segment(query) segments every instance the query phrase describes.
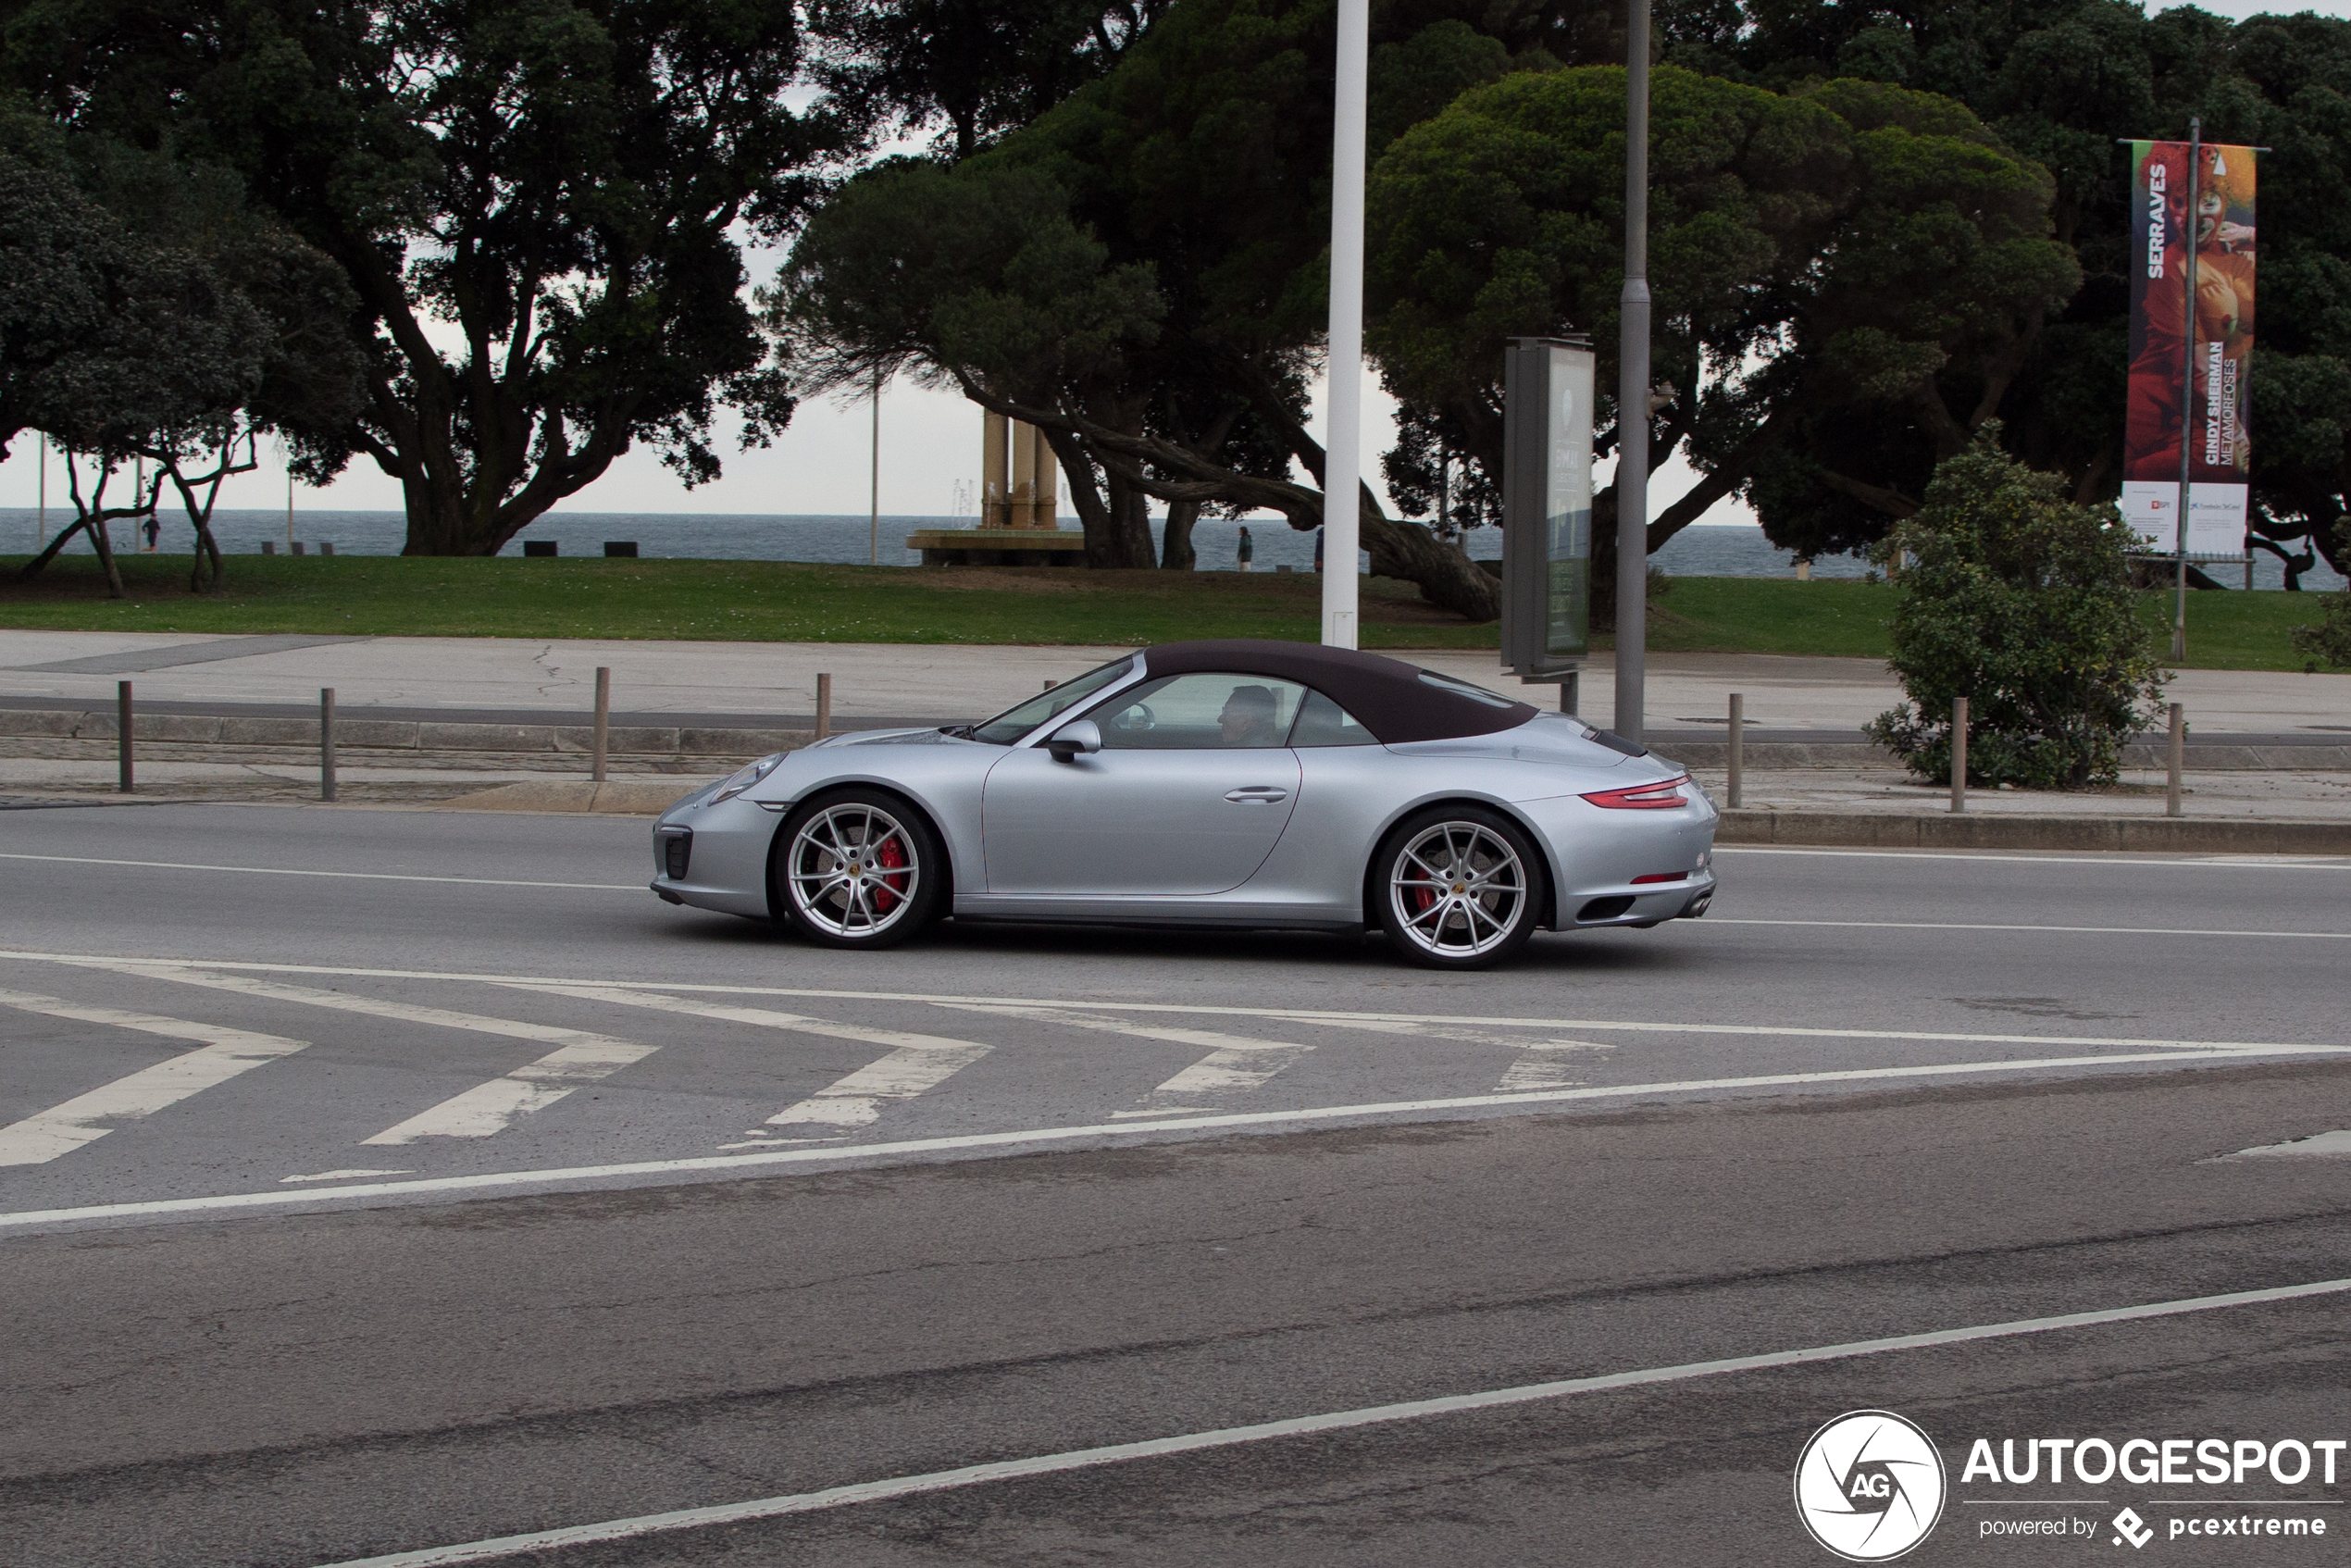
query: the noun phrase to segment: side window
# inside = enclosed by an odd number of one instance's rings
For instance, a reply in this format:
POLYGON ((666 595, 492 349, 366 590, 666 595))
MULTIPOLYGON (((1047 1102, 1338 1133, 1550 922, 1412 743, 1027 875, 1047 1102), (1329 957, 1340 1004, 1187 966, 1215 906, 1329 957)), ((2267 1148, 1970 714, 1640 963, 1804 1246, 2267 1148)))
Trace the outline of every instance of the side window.
POLYGON ((1356 719, 1332 699, 1318 691, 1308 691, 1289 742, 1294 748, 1319 748, 1371 745, 1378 743, 1374 736, 1356 719))
POLYGON ((1165 678, 1121 694, 1090 715, 1101 729, 1104 750, 1210 750, 1284 747, 1306 690, 1294 683, 1265 677, 1231 673, 1196 673, 1165 678))

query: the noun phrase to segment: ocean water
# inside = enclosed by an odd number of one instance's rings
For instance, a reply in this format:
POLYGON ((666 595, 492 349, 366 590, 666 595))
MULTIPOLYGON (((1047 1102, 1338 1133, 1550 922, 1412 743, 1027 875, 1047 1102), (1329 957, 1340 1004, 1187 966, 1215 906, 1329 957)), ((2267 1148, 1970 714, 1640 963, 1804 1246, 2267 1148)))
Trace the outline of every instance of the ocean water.
MULTIPOLYGON (((561 555, 601 555, 604 541, 636 541, 641 556, 862 563, 872 557, 888 566, 918 566, 918 554, 903 545, 908 533, 920 529, 972 526, 970 517, 886 516, 880 519, 877 551, 865 516, 785 516, 556 512, 541 516, 502 552, 519 557, 524 541, 554 541, 561 555)), ((1793 556, 1773 547, 1752 524, 1686 528, 1650 557, 1654 566, 1670 576, 1794 577, 1793 556)), ((1312 568, 1314 539, 1276 520, 1198 522, 1192 537, 1200 569, 1234 570, 1241 529, 1251 537, 1255 569, 1312 568)), ((322 541, 347 554, 397 554, 404 539, 404 518, 397 512, 296 511, 293 536, 314 552, 322 541)), ((215 515, 214 532, 225 552, 255 554, 266 539, 285 549, 287 520, 284 511, 223 511, 215 515)), ((39 549, 38 516, 31 509, 0 509, 0 554, 39 549)), ((1860 579, 1871 568, 1860 557, 1834 555, 1814 562, 1816 579, 1860 579)), ((2274 557, 2261 554, 2255 562, 2254 588, 2282 590, 2283 567, 2274 557)), ((1499 529, 1471 531, 1466 546, 1474 557, 1495 559, 1501 554, 1499 529)), ((2345 580, 2321 565, 2302 578, 2307 590, 2338 589, 2345 580)), ((160 536, 166 550, 185 549, 185 520, 167 517, 160 536)), ((2242 586, 2242 569, 2233 566, 2207 568, 2228 588, 2242 586)), ((118 550, 134 546, 131 526, 118 522, 114 535, 118 550)), ((89 554, 87 541, 77 540, 68 552, 89 554)))

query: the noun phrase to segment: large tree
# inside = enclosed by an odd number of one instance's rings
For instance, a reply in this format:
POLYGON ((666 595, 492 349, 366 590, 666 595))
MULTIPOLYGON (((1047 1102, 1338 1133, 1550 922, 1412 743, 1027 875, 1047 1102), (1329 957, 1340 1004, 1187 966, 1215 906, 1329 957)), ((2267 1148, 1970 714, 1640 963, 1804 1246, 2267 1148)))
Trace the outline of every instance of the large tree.
MULTIPOLYGON (((2133 0, 1749 0, 1735 26, 1703 5, 1669 12, 1670 56, 1694 68, 1770 85, 1854 75, 1942 93, 1968 104, 2006 143, 2051 171, 2055 235, 2076 252, 2085 285, 2034 334, 2005 386, 1985 385, 1977 396, 1996 398, 2009 448, 2031 464, 2064 474, 2078 500, 2110 498, 2119 490, 2128 325, 2129 162, 2116 137, 2184 138, 2196 115, 2207 139, 2268 147, 2259 167, 2260 339, 2252 363, 2254 542, 2305 563, 2313 549, 2349 567, 2334 525, 2351 507, 2351 19, 2306 12, 2233 21, 2185 6, 2151 16, 2133 0)), ((1897 406, 1815 423, 1798 450, 1752 495, 1767 529, 1782 545, 1811 553, 1872 538, 1916 507, 1935 459, 1950 455, 1950 442, 1897 406), (1864 496, 1834 482, 1856 449, 1896 455, 1897 479, 1864 496)))
MULTIPOLYGON (((1686 451, 1700 482, 1650 521, 1652 551, 1725 496, 1767 486, 1792 452, 1818 453, 1822 432, 1897 408, 1926 451, 1960 446, 1984 419, 2042 319, 2080 280, 2069 250, 2049 237, 2050 180, 1951 101, 1872 81, 1814 81, 1785 94, 1665 66, 1652 79, 1650 250, 1658 387, 1652 465, 1686 451)), ((1623 70, 1597 67, 1511 76, 1465 94, 1399 140, 1376 166, 1370 190, 1370 341, 1393 391, 1494 481, 1502 460, 1504 340, 1582 330, 1594 335, 1603 387, 1613 388, 1623 250, 1623 70)), ((1851 450, 1824 481, 1866 494, 1901 480, 1909 450, 1851 450)), ((1595 506, 1601 555, 1612 554, 1614 487, 1595 506)), ((1614 445, 1614 399, 1604 398, 1600 450, 1614 445)))
MULTIPOLYGON (((1321 520, 1322 449, 1308 431, 1304 395, 1325 325, 1333 13, 1326 4, 1190 0, 1171 9, 1111 72, 1024 130, 952 168, 891 167, 861 178, 811 223, 779 284, 773 315, 794 364, 817 385, 852 384, 880 366, 914 366, 1046 430, 1069 474, 1092 559, 1102 565, 1149 565, 1146 504, 1266 507, 1310 529, 1321 520)), ((1498 12, 1449 0, 1399 0, 1375 8, 1373 141, 1375 147, 1511 63, 1553 64, 1553 53, 1608 48, 1607 14, 1597 6, 1498 12)), ((1375 571, 1417 581, 1432 600, 1480 618, 1495 611, 1491 580, 1426 529, 1388 518, 1366 486, 1357 499, 1375 571)))
POLYGON ((762 442, 789 418, 792 402, 760 358, 738 237, 777 237, 795 223, 853 135, 828 106, 791 106, 803 47, 790 0, 392 0, 321 6, 289 0, 191 0, 167 9, 110 0, 0 0, 6 72, 73 126, 235 168, 260 199, 341 265, 360 302, 367 351, 366 406, 308 457, 315 478, 362 454, 404 486, 410 554, 491 554, 545 509, 591 483, 634 443, 649 443, 689 485, 718 473, 711 426, 722 404, 742 415, 746 442, 762 442))

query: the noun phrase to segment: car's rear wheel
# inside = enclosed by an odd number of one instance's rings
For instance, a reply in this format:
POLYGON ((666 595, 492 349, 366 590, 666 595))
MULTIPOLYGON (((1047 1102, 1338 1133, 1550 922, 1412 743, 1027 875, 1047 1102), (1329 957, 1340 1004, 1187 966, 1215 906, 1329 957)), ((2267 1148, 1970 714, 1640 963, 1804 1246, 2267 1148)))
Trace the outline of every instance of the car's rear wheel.
POLYGON ((1401 955, 1417 964, 1438 968, 1474 969, 1500 962, 1522 950, 1538 925, 1545 884, 1540 856, 1524 829, 1499 813, 1473 805, 1434 808, 1410 818, 1386 837, 1375 860, 1373 883, 1382 902, 1381 923, 1389 941, 1401 955))
POLYGON ((929 825, 903 802, 881 790, 850 789, 825 792, 801 803, 786 815, 772 868, 771 903, 794 931, 810 940, 837 948, 877 948, 891 945, 915 933, 933 917, 945 877, 944 852, 929 825))

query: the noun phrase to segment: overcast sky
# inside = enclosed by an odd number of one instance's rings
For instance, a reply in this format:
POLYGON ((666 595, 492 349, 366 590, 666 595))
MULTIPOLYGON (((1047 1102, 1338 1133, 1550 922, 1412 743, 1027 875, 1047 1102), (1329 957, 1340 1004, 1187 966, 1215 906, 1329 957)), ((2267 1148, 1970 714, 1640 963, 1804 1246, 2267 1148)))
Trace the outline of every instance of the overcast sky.
MULTIPOLYGON (((640 513, 864 514, 869 505, 871 407, 862 400, 847 408, 823 401, 804 404, 779 442, 768 450, 735 454, 730 438, 722 444, 726 473, 715 483, 686 491, 650 452, 633 451, 616 462, 604 477, 563 504, 563 511, 640 513)), ((884 515, 945 516, 953 512, 956 485, 975 486, 980 470, 980 410, 952 393, 927 392, 902 380, 885 391, 881 405, 879 504, 884 515)), ((402 504, 397 485, 365 460, 356 460, 340 481, 323 490, 296 489, 296 509, 398 510, 402 504)), ((282 507, 288 499, 284 469, 266 455, 260 470, 231 481, 220 504, 228 508, 282 507)), ((0 465, 0 506, 32 506, 39 489, 31 439, 19 438, 14 456, 0 465)), ((1393 443, 1393 404, 1366 377, 1364 451, 1372 463, 1393 443)), ((2205 0, 2205 8, 2237 18, 2284 7, 2254 0, 2205 0)), ((1676 464, 1659 475, 1654 504, 1663 505, 1686 487, 1690 476, 1676 464)), ((1709 522, 1747 521, 1745 508, 1726 502, 1708 516, 1709 522)), ((2351 14, 2351 0, 2327 0, 2309 8, 2334 15, 2351 14)), ((1319 386, 1312 423, 1318 440, 1324 434, 1319 386)), ((52 492, 62 486, 55 458, 49 464, 52 492)), ((773 262, 767 257, 753 264, 763 273, 773 262)))

